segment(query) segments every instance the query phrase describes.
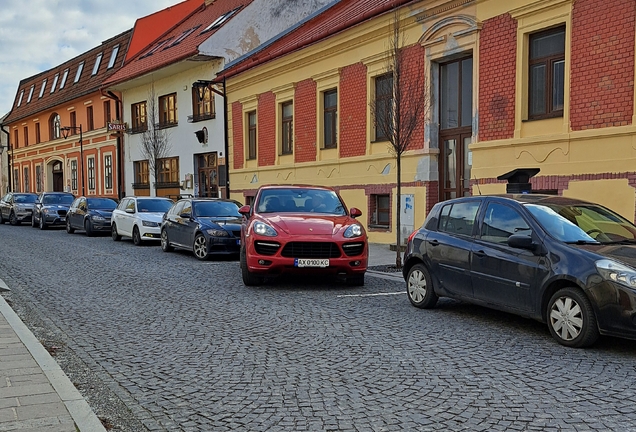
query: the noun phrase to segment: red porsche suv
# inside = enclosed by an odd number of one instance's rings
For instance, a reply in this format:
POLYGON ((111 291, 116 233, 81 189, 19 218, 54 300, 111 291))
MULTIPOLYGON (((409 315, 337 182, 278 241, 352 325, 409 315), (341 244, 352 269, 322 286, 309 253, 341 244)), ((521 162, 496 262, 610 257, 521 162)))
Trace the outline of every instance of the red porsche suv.
POLYGON ((253 205, 240 207, 239 212, 244 216, 241 233, 240 265, 244 284, 248 286, 262 284, 265 277, 288 273, 331 274, 345 277, 348 284, 356 286, 364 285, 364 276, 367 269, 368 255, 367 236, 364 227, 354 219, 362 215, 358 208, 347 210, 340 195, 333 188, 314 186, 272 186, 262 186, 257 192, 253 205))

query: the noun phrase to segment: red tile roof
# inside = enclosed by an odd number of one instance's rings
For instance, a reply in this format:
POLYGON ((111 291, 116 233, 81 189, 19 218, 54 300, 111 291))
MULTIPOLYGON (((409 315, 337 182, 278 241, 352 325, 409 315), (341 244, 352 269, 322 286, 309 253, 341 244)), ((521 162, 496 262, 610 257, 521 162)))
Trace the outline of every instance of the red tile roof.
POLYGON ((162 35, 166 31, 176 25, 202 5, 203 0, 187 0, 142 18, 137 19, 133 31, 133 33, 126 57, 126 61, 133 57, 162 35))
POLYGON ((22 80, 19 85, 12 109, 4 121, 5 125, 34 115, 38 113, 99 90, 104 80, 113 74, 123 62, 133 30, 129 30, 104 42, 100 45, 74 58, 51 69, 22 80), (119 46, 112 68, 108 68, 114 48, 119 46), (96 74, 92 74, 99 53, 103 54, 96 74), (79 80, 75 82, 78 69, 83 62, 83 68, 79 80), (66 70, 69 70, 63 88, 60 88, 66 70), (56 75, 58 76, 55 91, 51 91, 56 75), (28 96, 33 86, 32 98, 28 102, 28 96), (23 96, 19 107, 17 104, 23 91, 23 96), (41 98, 39 96, 44 84, 45 88, 41 98))
POLYGON ((342 0, 328 8, 323 9, 322 13, 310 17, 306 21, 273 39, 270 44, 263 44, 256 50, 228 64, 228 67, 216 75, 219 79, 223 77, 230 77, 262 64, 318 42, 374 17, 392 10, 392 9, 417 0, 342 0))
POLYGON ((125 66, 103 83, 105 87, 112 86, 118 84, 178 62, 199 55, 198 46, 216 32, 217 28, 203 32, 206 28, 222 15, 237 8, 243 8, 250 4, 253 0, 217 0, 207 6, 203 4, 180 23, 164 34, 153 43, 126 62, 125 66))

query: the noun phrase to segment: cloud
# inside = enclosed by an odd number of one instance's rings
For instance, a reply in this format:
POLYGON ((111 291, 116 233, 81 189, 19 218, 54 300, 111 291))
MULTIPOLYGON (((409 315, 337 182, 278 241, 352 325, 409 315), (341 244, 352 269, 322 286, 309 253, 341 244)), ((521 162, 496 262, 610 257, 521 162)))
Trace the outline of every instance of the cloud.
POLYGON ((133 27, 137 19, 181 2, 183 0, 136 0, 132 2, 123 0, 113 0, 106 2, 102 0, 2 0, 2 11, 0 15, 0 101, 0 117, 9 112, 13 104, 20 81, 24 79, 56 66, 72 58, 133 27))

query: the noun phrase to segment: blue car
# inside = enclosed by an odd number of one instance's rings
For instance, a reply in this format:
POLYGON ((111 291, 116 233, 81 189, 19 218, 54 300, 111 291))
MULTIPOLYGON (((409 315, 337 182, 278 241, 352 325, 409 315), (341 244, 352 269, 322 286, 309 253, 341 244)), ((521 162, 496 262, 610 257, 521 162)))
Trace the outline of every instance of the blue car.
POLYGON ((161 247, 164 252, 168 252, 176 248, 192 251, 197 259, 206 260, 213 256, 234 255, 238 256, 240 250, 241 224, 242 217, 238 211, 241 206, 239 202, 227 199, 201 198, 187 198, 176 202, 163 216, 161 227, 161 247))

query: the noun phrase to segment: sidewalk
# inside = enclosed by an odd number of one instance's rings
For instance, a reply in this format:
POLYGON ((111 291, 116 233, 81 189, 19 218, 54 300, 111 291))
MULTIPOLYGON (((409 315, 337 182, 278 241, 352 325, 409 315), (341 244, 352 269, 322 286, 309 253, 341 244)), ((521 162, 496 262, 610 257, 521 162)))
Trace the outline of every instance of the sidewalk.
MULTIPOLYGON (((107 432, 83 397, 55 361, 7 303, 0 295, 0 431, 63 432, 107 432)), ((0 292, 9 289, 0 278, 0 292)))
MULTIPOLYGON (((85 400, 56 362, 8 304, 0 295, 0 431, 61 432, 107 432, 85 400)), ((371 268, 395 265, 396 252, 390 250, 389 245, 377 244, 369 244, 369 268, 367 275, 398 281, 402 280, 401 272, 391 273, 375 270, 371 268)), ((9 290, 5 283, 0 279, 0 292, 9 290)))

